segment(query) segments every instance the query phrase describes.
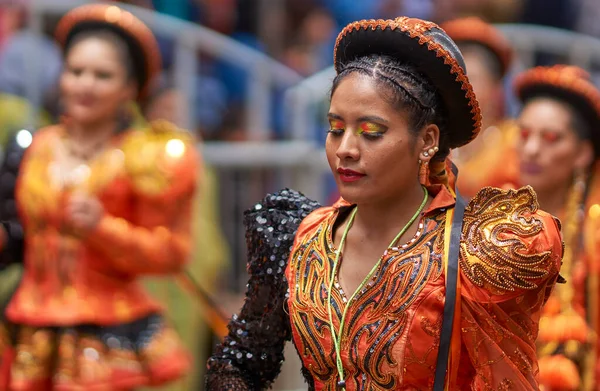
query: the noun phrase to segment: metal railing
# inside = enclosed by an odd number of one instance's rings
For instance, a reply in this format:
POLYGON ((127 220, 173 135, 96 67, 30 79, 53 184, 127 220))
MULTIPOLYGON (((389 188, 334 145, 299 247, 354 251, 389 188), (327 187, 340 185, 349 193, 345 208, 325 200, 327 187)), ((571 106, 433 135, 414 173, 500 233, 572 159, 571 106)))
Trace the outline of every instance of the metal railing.
MULTIPOLYGON (((175 42, 175 59, 173 72, 176 85, 190 101, 193 94, 194 83, 189 82, 196 76, 200 66, 197 53, 201 52, 237 66, 248 71, 250 84, 247 92, 245 110, 246 128, 253 140, 266 140, 270 137, 269 130, 269 120, 272 109, 271 91, 274 87, 285 88, 294 85, 303 79, 299 74, 268 56, 233 39, 202 26, 143 8, 114 2, 106 4, 115 4, 130 11, 146 23, 155 33, 172 38, 175 42)), ((47 15, 60 16, 76 6, 92 2, 83 0, 30 0, 29 28, 38 33, 42 31, 42 16, 47 15)), ((31 79, 28 96, 32 102, 39 102, 39 90, 35 79, 31 79)), ((36 52, 31 52, 30 67, 43 66, 43 59, 36 57, 36 52)), ((193 128, 192 120, 188 118, 187 127, 193 128)), ((37 74, 32 67, 32 74, 37 74)))

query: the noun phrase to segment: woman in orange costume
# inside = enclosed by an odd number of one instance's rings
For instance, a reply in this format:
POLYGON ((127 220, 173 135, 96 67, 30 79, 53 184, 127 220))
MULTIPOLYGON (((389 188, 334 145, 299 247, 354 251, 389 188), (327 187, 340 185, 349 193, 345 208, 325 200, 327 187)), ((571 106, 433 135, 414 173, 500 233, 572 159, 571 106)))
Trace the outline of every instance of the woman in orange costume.
POLYGON ((5 319, 0 334, 0 390, 131 390, 141 386, 161 384, 182 376, 189 366, 189 358, 174 331, 165 324, 159 305, 150 299, 137 283, 137 276, 178 272, 190 254, 190 211, 194 195, 198 161, 193 142, 187 134, 166 123, 155 123, 147 130, 130 129, 126 113, 128 102, 143 97, 160 66, 156 41, 148 28, 131 14, 115 6, 89 5, 71 10, 58 24, 57 37, 64 47, 65 62, 60 84, 65 114, 63 123, 38 130, 31 141, 25 133, 16 139, 19 145, 28 147, 20 159, 19 150, 8 150, 4 168, 18 172, 13 191, 19 218, 3 220, 1 263, 24 260, 25 270, 22 280, 4 312, 5 319))
POLYGON ((441 26, 456 43, 463 54, 468 74, 482 111, 482 132, 472 143, 453 152, 452 157, 461 172, 461 179, 458 184, 462 194, 468 197, 472 196, 485 186, 500 187, 516 175, 518 168, 515 164, 506 164, 514 162, 514 146, 518 136, 517 128, 512 120, 505 118, 504 103, 505 98, 503 80, 511 65, 513 57, 513 51, 509 41, 493 26, 476 17, 467 17, 446 22, 441 26))
POLYGON ((279 372, 285 341, 292 339, 303 363, 302 371, 310 390, 538 390, 535 343, 540 312, 558 276, 562 247, 557 221, 538 208, 535 195, 529 187, 517 190, 482 189, 467 206, 455 193, 455 178, 447 158, 450 151, 476 138, 480 128, 480 113, 457 46, 436 24, 419 19, 399 18, 392 20, 367 20, 351 23, 339 34, 334 51, 336 71, 328 116, 330 123, 325 152, 343 199, 324 208, 289 188, 268 196, 246 213, 250 279, 244 308, 231 320, 229 333, 208 363, 207 390, 257 390, 267 388, 279 372))
POLYGON ((598 358, 597 337, 599 329, 598 294, 598 282, 600 215, 600 195, 598 161, 600 154, 600 91, 593 85, 585 71, 573 66, 558 65, 551 67, 538 67, 522 73, 515 81, 516 92, 524 105, 518 120, 520 139, 517 147, 521 174, 516 183, 529 184, 534 188, 542 208, 562 219, 565 244, 565 253, 561 273, 568 282, 556 289, 546 305, 540 325, 538 352, 540 359, 540 381, 544 391, 571 390, 596 390, 599 385, 597 372, 598 358))

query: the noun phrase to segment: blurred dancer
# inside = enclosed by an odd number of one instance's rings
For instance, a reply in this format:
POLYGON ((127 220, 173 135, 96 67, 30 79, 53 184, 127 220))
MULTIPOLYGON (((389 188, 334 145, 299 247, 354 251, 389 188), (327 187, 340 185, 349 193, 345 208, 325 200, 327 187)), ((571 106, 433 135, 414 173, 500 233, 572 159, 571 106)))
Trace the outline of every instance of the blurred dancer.
POLYGON ((167 122, 152 124, 150 131, 139 131, 130 127, 129 102, 143 97, 160 67, 157 45, 150 30, 134 16, 114 6, 88 5, 73 10, 63 17, 57 29, 57 38, 63 44, 65 61, 60 83, 64 115, 62 123, 39 130, 34 136, 21 132, 9 150, 3 166, 3 195, 11 195, 18 208, 18 218, 2 221, 0 264, 24 260, 25 270, 21 283, 4 312, 4 325, 0 331, 0 390, 66 390, 96 389, 129 390, 148 385, 157 385, 181 377, 189 367, 189 358, 174 332, 165 322, 158 304, 151 300, 136 282, 139 275, 176 273, 188 259, 191 247, 190 220, 198 168, 197 156, 191 138, 167 122))
POLYGON ((517 170, 516 166, 506 165, 507 160, 514 163, 515 159, 507 159, 508 155, 515 153, 513 147, 518 133, 513 122, 505 117, 503 80, 512 62, 513 52, 508 40, 493 26, 476 17, 469 17, 451 21, 440 25, 456 43, 463 54, 468 75, 480 105, 482 113, 482 131, 479 137, 469 144, 454 151, 451 155, 462 173, 459 188, 463 195, 470 197, 477 193, 484 186, 501 186, 514 176, 517 170))
POLYGON ((597 390, 599 385, 597 372, 598 364, 599 298, 598 275, 600 264, 600 175, 598 161, 600 154, 600 92, 591 82, 585 71, 577 67, 559 65, 531 69, 518 76, 515 82, 516 93, 524 105, 518 120, 520 139, 517 147, 520 171, 517 185, 528 184, 534 188, 541 207, 561 219, 565 246, 565 252, 561 272, 568 282, 558 286, 545 306, 540 325, 538 344, 538 354, 540 358, 540 383, 544 391, 573 390, 597 390))

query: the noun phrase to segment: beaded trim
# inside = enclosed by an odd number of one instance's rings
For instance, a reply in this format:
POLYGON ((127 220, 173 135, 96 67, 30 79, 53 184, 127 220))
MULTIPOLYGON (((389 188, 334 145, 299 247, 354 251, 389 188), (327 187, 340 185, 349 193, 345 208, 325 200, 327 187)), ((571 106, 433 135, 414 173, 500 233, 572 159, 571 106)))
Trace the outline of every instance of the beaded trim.
POLYGON ((144 86, 140 86, 140 96, 146 96, 149 91, 150 81, 161 71, 161 58, 158 44, 151 30, 140 20, 132 14, 114 5, 96 4, 90 4, 75 8, 62 17, 56 30, 56 38, 64 47, 66 40, 71 30, 80 23, 88 21, 93 21, 104 22, 108 24, 116 26, 131 36, 137 41, 145 55, 145 59, 147 78, 144 86))
POLYGON ((566 65, 556 65, 549 67, 545 67, 539 66, 524 72, 517 77, 514 83, 515 91, 522 101, 523 99, 522 94, 525 89, 535 86, 551 86, 583 97, 595 111, 600 123, 600 91, 590 81, 590 75, 584 70, 576 66, 566 65))
POLYGON ((467 17, 454 20, 444 23, 440 26, 455 42, 466 41, 470 41, 478 43, 486 47, 497 55, 502 67, 502 75, 504 75, 512 63, 514 53, 512 47, 506 38, 497 28, 477 17, 467 17))
POLYGON ((392 31, 397 29, 404 33, 408 34, 411 38, 416 39, 420 45, 426 45, 427 50, 435 52, 437 58, 443 58, 443 63, 451 67, 450 73, 456 76, 455 80, 460 83, 460 87, 465 93, 465 98, 468 100, 473 123, 474 123, 471 136, 467 143, 473 140, 480 132, 482 119, 479 105, 472 87, 463 69, 452 55, 432 37, 425 35, 429 30, 440 27, 432 22, 414 18, 409 18, 404 16, 391 20, 375 19, 357 21, 349 24, 341 31, 336 40, 334 51, 334 61, 336 72, 339 72, 339 67, 337 61, 337 50, 342 40, 349 34, 356 30, 366 30, 370 29, 374 32, 378 27, 382 30, 391 29, 392 31))

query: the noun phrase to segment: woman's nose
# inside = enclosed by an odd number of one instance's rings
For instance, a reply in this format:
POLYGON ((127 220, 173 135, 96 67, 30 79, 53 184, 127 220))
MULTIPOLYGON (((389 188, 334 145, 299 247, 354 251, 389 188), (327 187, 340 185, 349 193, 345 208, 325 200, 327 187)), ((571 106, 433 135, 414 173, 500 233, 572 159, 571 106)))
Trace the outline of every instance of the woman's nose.
POLYGON ((341 160, 349 159, 356 160, 358 159, 360 154, 359 151, 358 138, 361 137, 349 130, 346 130, 342 136, 342 139, 337 149, 336 153, 337 157, 341 160))

